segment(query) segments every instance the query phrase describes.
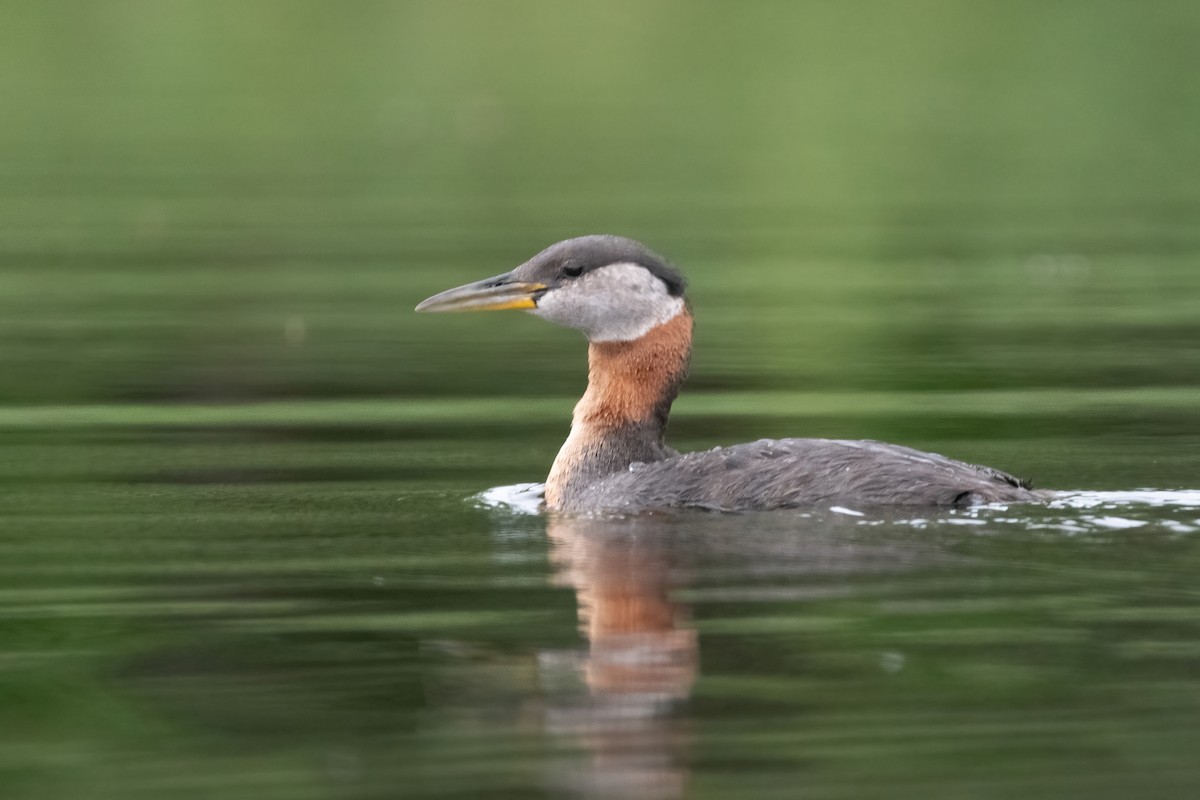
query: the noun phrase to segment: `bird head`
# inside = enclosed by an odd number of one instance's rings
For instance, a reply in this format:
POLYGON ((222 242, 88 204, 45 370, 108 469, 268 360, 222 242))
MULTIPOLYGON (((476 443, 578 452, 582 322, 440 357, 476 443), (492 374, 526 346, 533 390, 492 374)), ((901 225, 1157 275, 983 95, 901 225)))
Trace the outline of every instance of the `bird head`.
POLYGON ((635 240, 609 235, 590 235, 557 242, 510 272, 441 292, 423 301, 415 309, 420 312, 434 312, 521 309, 557 324, 580 330, 592 342, 623 341, 633 340, 680 313, 685 307, 683 276, 663 258, 635 240))

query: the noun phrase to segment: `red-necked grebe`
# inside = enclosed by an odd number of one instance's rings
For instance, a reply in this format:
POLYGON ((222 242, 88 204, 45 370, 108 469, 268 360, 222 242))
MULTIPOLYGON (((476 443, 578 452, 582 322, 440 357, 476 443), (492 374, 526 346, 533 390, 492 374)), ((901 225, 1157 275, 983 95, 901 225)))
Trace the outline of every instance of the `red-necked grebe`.
POLYGON ((725 510, 758 510, 823 505, 963 505, 1043 499, 1048 495, 1005 473, 900 446, 871 441, 808 439, 767 440, 681 455, 663 442, 669 411, 689 368, 694 321, 684 297, 684 278, 665 259, 634 240, 615 236, 591 235, 558 242, 510 272, 437 294, 418 305, 417 312, 522 309, 555 323, 580 330, 589 340, 589 378, 586 392, 575 408, 570 434, 553 463, 545 487, 545 504, 551 510, 580 511, 695 507, 725 510))

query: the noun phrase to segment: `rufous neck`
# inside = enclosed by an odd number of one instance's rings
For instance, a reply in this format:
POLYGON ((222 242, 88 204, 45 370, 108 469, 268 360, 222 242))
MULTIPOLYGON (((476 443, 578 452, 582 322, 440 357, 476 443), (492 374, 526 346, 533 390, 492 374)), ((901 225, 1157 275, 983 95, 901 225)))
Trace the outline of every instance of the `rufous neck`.
POLYGON ((614 342, 592 342, 589 346, 589 380, 587 390, 575 408, 570 436, 561 448, 547 479, 544 498, 550 509, 566 509, 586 506, 588 488, 604 476, 627 469, 631 463, 658 461, 672 454, 663 441, 670 408, 687 373, 690 360, 693 320, 685 307, 680 313, 634 340, 614 342))
POLYGON ((692 343, 693 319, 685 307, 680 313, 633 341, 589 342, 589 380, 587 390, 574 412, 574 426, 610 429, 633 425, 664 429, 673 402, 688 371, 692 343))

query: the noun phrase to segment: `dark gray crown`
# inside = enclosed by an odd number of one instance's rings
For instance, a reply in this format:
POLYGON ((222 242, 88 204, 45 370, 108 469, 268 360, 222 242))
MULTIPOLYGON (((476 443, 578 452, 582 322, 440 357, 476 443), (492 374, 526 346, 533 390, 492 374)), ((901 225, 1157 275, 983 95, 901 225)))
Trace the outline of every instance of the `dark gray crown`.
POLYGON ((527 262, 522 269, 531 277, 535 275, 549 285, 557 284, 594 269, 618 263, 634 263, 643 267, 663 281, 672 296, 681 296, 685 290, 686 280, 666 259, 635 240, 613 235, 587 235, 558 242, 545 249, 527 262))

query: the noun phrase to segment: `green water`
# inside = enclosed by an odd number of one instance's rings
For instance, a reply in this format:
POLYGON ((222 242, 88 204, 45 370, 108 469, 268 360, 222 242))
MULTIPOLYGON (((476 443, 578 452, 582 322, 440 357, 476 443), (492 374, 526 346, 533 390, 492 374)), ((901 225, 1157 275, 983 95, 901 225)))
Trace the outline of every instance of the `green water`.
POLYGON ((698 798, 1193 798, 1200 792, 1200 215, 1200 14, 1193 2, 634 3, 130 2, 0 5, 0 794, 7 798, 693 797, 698 798), (410 308, 432 292, 509 269, 552 241, 596 230, 640 237, 685 269, 698 327, 693 369, 669 431, 680 450, 778 436, 872 437, 990 464, 1075 493, 1055 506, 937 514, 815 510, 766 515, 686 514, 597 521, 523 513, 508 485, 543 479, 585 380, 581 339, 518 313, 417 318, 410 308))

